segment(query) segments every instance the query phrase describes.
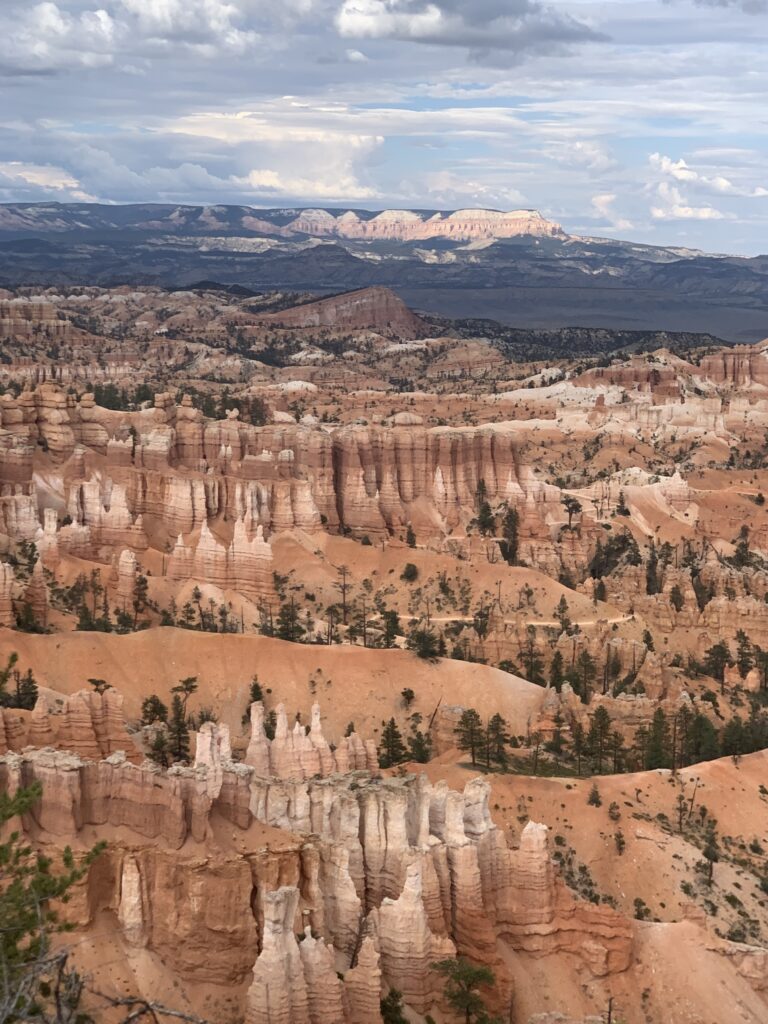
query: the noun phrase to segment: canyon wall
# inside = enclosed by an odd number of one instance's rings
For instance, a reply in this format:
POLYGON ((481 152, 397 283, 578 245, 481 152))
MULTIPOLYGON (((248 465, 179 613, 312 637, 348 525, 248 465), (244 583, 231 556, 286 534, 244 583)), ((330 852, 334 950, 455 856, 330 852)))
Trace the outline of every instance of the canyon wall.
POLYGON ((546 826, 528 823, 515 849, 491 820, 488 783, 473 778, 461 793, 413 775, 388 779, 368 770, 336 771, 348 757, 324 743, 317 709, 308 733, 288 732, 283 714, 271 744, 263 734, 261 705, 253 706, 248 764, 232 762, 226 727, 206 723, 198 736, 195 765, 164 771, 153 765, 132 765, 121 752, 94 759, 63 751, 27 749, 0 757, 0 788, 12 793, 20 786, 38 782, 43 794, 24 822, 44 844, 103 834, 114 837, 95 863, 70 915, 86 932, 98 915, 109 914, 127 946, 158 954, 174 976, 217 987, 240 986, 247 1024, 360 1024, 379 1020, 378 999, 392 986, 422 1015, 443 1006, 442 981, 432 969, 434 961, 459 954, 493 967, 498 981, 490 998, 499 1009, 509 1004, 513 984, 496 944, 539 957, 562 950, 574 954, 595 978, 626 970, 632 959, 632 926, 616 912, 575 901, 556 876, 548 849, 546 826), (221 847, 221 825, 233 831, 233 842, 221 847))

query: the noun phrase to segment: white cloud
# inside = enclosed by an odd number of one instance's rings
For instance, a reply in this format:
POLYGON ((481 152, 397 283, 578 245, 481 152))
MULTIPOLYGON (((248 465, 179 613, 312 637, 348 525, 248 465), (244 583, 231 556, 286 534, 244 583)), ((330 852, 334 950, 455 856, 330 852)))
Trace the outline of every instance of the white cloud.
POLYGON ((476 52, 494 50, 545 52, 566 43, 602 38, 591 27, 568 14, 533 0, 344 0, 336 16, 336 24, 341 35, 348 38, 397 39, 403 41, 463 47, 476 52))
POLYGON ((633 228, 633 223, 630 221, 617 215, 613 208, 617 197, 615 193, 602 193, 592 196, 591 203, 593 209, 598 216, 617 230, 628 230, 633 228))
POLYGON ((16 161, 0 162, 0 187, 25 189, 31 186, 35 193, 43 194, 50 193, 62 193, 58 198, 85 202, 96 201, 94 196, 84 191, 79 180, 63 168, 52 165, 41 165, 16 161))
POLYGON ((687 204, 677 187, 663 181, 657 186, 657 196, 660 201, 661 205, 651 207, 651 216, 656 220, 722 220, 726 215, 711 206, 703 206, 695 207, 687 204))
POLYGON ((0 68, 31 73, 70 68, 94 68, 108 65, 112 62, 118 28, 109 13, 102 9, 73 13, 47 0, 27 8, 13 8, 0 15, 0 68))
POLYGON ((752 198, 768 196, 768 189, 761 186, 749 187, 743 187, 735 184, 728 178, 721 174, 709 176, 699 173, 688 165, 684 159, 674 161, 670 158, 658 153, 653 153, 650 158, 651 165, 657 168, 664 174, 678 181, 694 183, 718 194, 752 198))
POLYGON ((226 52, 243 53, 256 44, 259 38, 259 33, 241 26, 246 20, 249 5, 225 0, 117 0, 130 27, 149 40, 161 41, 165 46, 180 42, 193 47, 211 47, 214 52, 226 52))
POLYGON ((346 59, 352 63, 366 63, 369 59, 364 53, 356 49, 347 49, 345 52, 346 59))

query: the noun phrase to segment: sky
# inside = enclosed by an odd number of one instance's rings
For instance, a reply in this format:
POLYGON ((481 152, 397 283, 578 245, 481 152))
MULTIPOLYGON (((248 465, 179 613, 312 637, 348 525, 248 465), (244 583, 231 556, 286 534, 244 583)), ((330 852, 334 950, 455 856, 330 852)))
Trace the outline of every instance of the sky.
POLYGON ((768 249, 768 0, 385 0, 0 0, 0 202, 74 201, 363 207, 538 209, 570 232, 752 255, 768 249))

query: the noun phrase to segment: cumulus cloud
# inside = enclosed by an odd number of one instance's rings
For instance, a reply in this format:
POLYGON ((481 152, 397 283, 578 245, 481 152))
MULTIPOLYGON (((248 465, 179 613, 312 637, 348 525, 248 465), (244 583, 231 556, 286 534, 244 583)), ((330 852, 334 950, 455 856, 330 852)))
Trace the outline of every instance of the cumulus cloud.
POLYGON ((95 68, 112 64, 118 27, 108 12, 102 9, 73 13, 47 0, 29 7, 12 7, 0 16, 0 69, 12 73, 41 73, 69 68, 95 68))
POLYGON ((402 41, 461 47, 477 52, 503 50, 521 53, 547 51, 567 43, 603 38, 593 28, 571 15, 532 0, 386 0, 343 0, 335 20, 341 36, 353 38, 394 39, 402 41))
POLYGON ((617 214, 614 207, 617 197, 615 193, 602 193, 593 196, 591 200, 591 204, 594 211, 599 218, 617 230, 628 230, 633 227, 633 223, 617 214))
POLYGON ((721 220, 726 215, 711 206, 692 206, 688 204, 677 187, 667 182, 660 182, 657 188, 657 198, 660 204, 651 207, 651 215, 654 220, 721 220))
POLYGON ((257 32, 244 26, 249 14, 249 5, 228 0, 116 0, 124 22, 146 40, 158 42, 163 46, 184 44, 210 52, 244 52, 255 44, 259 37, 257 32))
POLYGON ((311 9, 312 0, 283 0, 278 4, 270 4, 263 0, 101 0, 101 6, 82 0, 44 0, 31 6, 21 0, 5 0, 0 11, 0 71, 30 74, 109 66, 119 54, 145 54, 155 56, 186 50, 206 59, 225 54, 243 55, 255 48, 261 37, 258 27, 284 26, 311 9))
POLYGON ((768 189, 762 186, 750 187, 739 186, 722 174, 717 174, 709 176, 701 173, 689 166, 685 160, 681 158, 675 161, 668 157, 659 153, 653 153, 650 158, 651 165, 656 168, 663 174, 681 182, 688 182, 723 195, 739 196, 747 198, 768 197, 768 189))
POLYGON ((89 202, 96 201, 96 197, 82 189, 80 181, 68 171, 60 167, 52 165, 43 165, 18 161, 0 162, 0 195, 7 191, 17 195, 21 191, 30 198, 52 198, 65 201, 89 202))

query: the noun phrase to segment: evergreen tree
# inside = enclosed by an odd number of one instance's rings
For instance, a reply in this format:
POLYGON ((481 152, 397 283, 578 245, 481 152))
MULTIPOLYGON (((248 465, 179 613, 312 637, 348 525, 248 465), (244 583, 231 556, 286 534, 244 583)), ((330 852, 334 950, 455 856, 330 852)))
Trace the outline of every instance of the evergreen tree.
POLYGON ((155 732, 151 742, 148 757, 155 763, 167 769, 170 763, 170 754, 168 742, 168 736, 164 728, 158 728, 155 732))
POLYGON ((563 656, 560 650, 556 650, 552 658, 550 666, 549 678, 550 684, 557 692, 560 692, 564 678, 564 667, 563 656))
POLYGON ((148 578, 142 574, 138 574, 135 579, 132 597, 132 605, 134 614, 132 623, 134 631, 138 628, 138 616, 146 609, 148 602, 148 578))
POLYGON ((379 763, 381 768, 388 768, 401 763, 407 759, 407 751, 400 731, 393 716, 384 726, 379 747, 379 763))
POLYGON ((36 705, 38 694, 38 687, 34 676, 30 667, 26 673, 17 680, 17 707, 28 710, 32 710, 36 705))
POLYGON ((411 631, 408 636, 406 642, 408 649, 412 651, 420 658, 428 660, 436 659, 439 655, 439 642, 437 637, 432 630, 423 628, 418 628, 411 631))
POLYGON ((737 651, 736 656, 736 664, 741 678, 745 679, 750 670, 754 667, 755 663, 752 644, 744 630, 739 629, 736 634, 737 651))
POLYGON ((157 695, 152 694, 143 700, 141 707, 141 724, 145 726, 158 722, 167 722, 168 718, 168 708, 160 699, 157 695))
POLYGON ((625 496, 623 489, 619 493, 616 510, 616 514, 622 516, 629 516, 630 512, 626 504, 625 496))
POLYGON ((463 1015, 465 1024, 470 1024, 474 1021, 481 1022, 485 1016, 485 1005, 477 990, 481 985, 492 986, 495 982, 494 972, 487 966, 475 966, 463 957, 455 959, 446 959, 433 964, 432 968, 446 979, 445 990, 446 1001, 458 1013, 463 1015))
POLYGON ((572 530, 572 522, 573 516, 582 512, 582 504, 575 498, 571 496, 566 496, 560 499, 568 517, 568 529, 572 530))
POLYGON ((407 739, 410 759, 419 763, 426 763, 430 760, 432 743, 429 732, 423 732, 420 727, 422 720, 422 716, 416 713, 411 716, 411 732, 407 739))
POLYGON ((662 708, 657 708, 654 714, 648 736, 648 742, 645 761, 645 767, 649 770, 670 767, 670 746, 669 727, 665 713, 662 708))
POLYGON ((480 531, 483 536, 491 535, 495 534, 495 519, 490 505, 487 501, 483 501, 480 506, 477 517, 477 524, 480 531))
POLYGON ((305 630, 300 620, 300 614, 292 596, 290 601, 282 603, 277 618, 277 625, 275 634, 278 638, 295 643, 304 642, 305 630))
POLYGON ((106 680, 99 678, 89 678, 88 682, 93 688, 93 689, 97 694, 102 695, 106 692, 106 690, 111 688, 111 685, 106 680))
POLYGON ((416 536, 411 524, 409 523, 407 527, 406 536, 406 542, 409 547, 415 548, 416 544, 416 536))
POLYGON ((587 704, 597 672, 596 665, 594 659, 587 649, 583 647, 576 661, 576 666, 578 677, 578 687, 582 701, 587 704))
POLYGON ((602 774, 604 761, 607 754, 611 729, 611 721, 609 713, 604 706, 600 705, 592 716, 586 742, 587 748, 598 773, 602 774))
POLYGON ((568 615, 569 607, 565 595, 562 595, 555 609, 555 616, 559 623, 561 632, 570 633, 571 627, 571 621, 568 615))
POLYGON ((670 591, 670 603, 673 607, 678 614, 683 607, 685 602, 683 593, 679 585, 675 583, 670 591))
POLYGON ((522 647, 520 648, 519 655, 523 663, 526 677, 529 681, 541 685, 545 684, 543 675, 544 665, 541 651, 537 644, 536 629, 535 625, 529 624, 526 628, 526 637, 522 647))
POLYGON ((519 553, 519 515, 516 508, 507 506, 501 525, 502 537, 501 548, 502 554, 509 565, 517 565, 519 553))
POLYGON ((651 541, 648 559, 646 566, 646 593, 650 595, 659 593, 660 589, 660 583, 658 573, 658 556, 655 543, 651 541))
POLYGON ((484 732, 481 719, 476 709, 471 708, 463 711, 457 727, 454 731, 457 735, 459 749, 470 752, 473 766, 476 764, 477 753, 481 748, 484 738, 484 732))
POLYGON ((508 724, 501 714, 495 713, 489 721, 487 729, 487 744, 489 752, 489 758, 497 762, 500 766, 505 767, 507 763, 506 748, 509 742, 508 724))
POLYGON ((737 715, 725 725, 722 733, 721 742, 721 754, 724 756, 732 756, 736 758, 747 752, 746 748, 748 744, 743 720, 737 715))
POLYGON ((385 609, 382 615, 383 632, 381 642, 383 647, 388 649, 396 646, 396 637, 402 635, 402 631, 398 614, 394 609, 385 609))
POLYGON ((612 759, 612 770, 615 775, 623 770, 623 763, 624 753, 623 749, 624 743, 624 738, 622 734, 614 729, 610 734, 609 740, 610 752, 612 759))
POLYGON ((725 669, 733 665, 733 660, 727 643, 719 641, 705 652, 705 659, 704 666, 706 672, 721 683, 721 688, 724 689, 725 669))
POLYGON ((390 989, 386 997, 380 1000, 380 1011, 383 1024, 409 1024, 403 1013, 402 1000, 402 993, 395 989, 390 989))
POLYGON ((185 705, 180 695, 177 691, 173 696, 169 726, 169 747, 174 760, 187 760, 189 756, 189 731, 186 718, 185 705))
POLYGON ((38 782, 27 788, 21 788, 12 797, 6 792, 0 793, 0 908, 0 1022, 45 1021, 67 1024, 90 1021, 78 1008, 84 985, 82 978, 67 966, 68 950, 54 946, 53 937, 69 928, 60 921, 58 905, 67 901, 73 887, 85 877, 89 866, 105 847, 99 843, 77 862, 69 846, 63 849, 61 869, 56 869, 51 858, 34 851, 17 830, 6 833, 6 824, 28 814, 41 797, 43 789, 38 782))

